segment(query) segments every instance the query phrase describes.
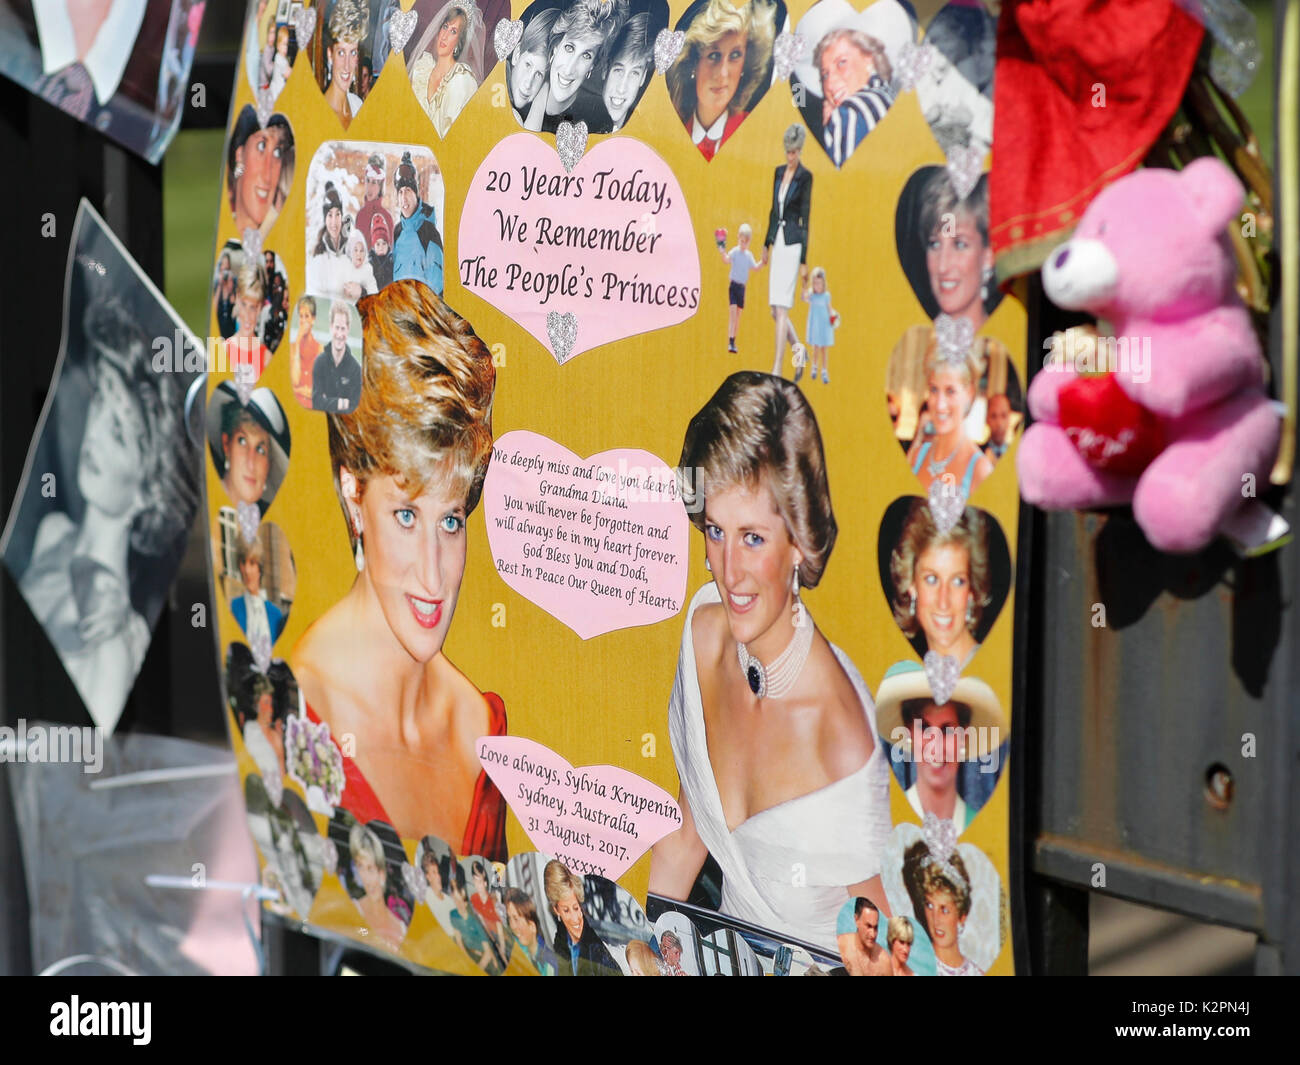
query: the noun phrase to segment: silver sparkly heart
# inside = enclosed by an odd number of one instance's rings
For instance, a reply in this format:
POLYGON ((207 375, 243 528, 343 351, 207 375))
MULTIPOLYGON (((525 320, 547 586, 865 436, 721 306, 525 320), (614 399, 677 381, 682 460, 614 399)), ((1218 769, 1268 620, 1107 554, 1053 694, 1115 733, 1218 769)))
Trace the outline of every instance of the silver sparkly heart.
POLYGON ((913 42, 908 42, 902 48, 898 62, 895 66, 895 81, 900 91, 912 90, 928 71, 933 61, 936 51, 933 45, 928 43, 919 46, 913 42))
POLYGON ((974 339, 974 325, 969 318, 950 316, 942 313, 935 319, 934 330, 937 352, 937 361, 964 364, 969 358, 974 339))
POLYGON ((261 519, 261 512, 258 504, 240 501, 237 505, 238 511, 238 521, 240 534, 245 543, 251 543, 257 540, 261 519))
POLYGON ((556 150, 567 172, 571 173, 581 159, 586 149, 588 138, 588 127, 584 120, 575 123, 564 121, 559 124, 556 134, 556 150))
POLYGON ((789 77, 804 49, 805 41, 801 34, 785 31, 778 35, 773 45, 774 65, 774 80, 784 80, 789 77))
POLYGON ((947 168, 953 188, 959 199, 965 199, 975 187, 982 173, 984 152, 979 147, 965 146, 954 146, 947 152, 947 168))
POLYGON ((522 37, 524 26, 522 20, 503 20, 498 22, 494 30, 493 37, 494 48, 499 60, 503 61, 512 53, 522 37))
POLYGON ((654 46, 654 54, 656 71, 660 74, 664 74, 672 65, 684 48, 685 38, 685 32, 681 30, 674 31, 664 28, 657 35, 654 46))
POLYGON ((261 230, 255 227, 248 227, 242 233, 242 248, 246 255, 256 259, 262 254, 263 236, 261 230))
POLYGON ((409 895, 416 899, 423 899, 428 889, 428 883, 423 873, 410 863, 404 862, 401 867, 401 874, 403 883, 409 895))
POLYGON ((572 312, 547 312, 547 329, 553 353, 558 362, 562 364, 569 358, 576 340, 578 324, 577 316, 572 312))
POLYGON ((960 664, 957 656, 943 655, 928 649, 923 660, 924 668, 936 705, 942 705, 948 702, 958 682, 960 673, 960 664))
POLYGON ((313 35, 316 23, 317 11, 312 7, 304 7, 295 13, 295 20, 296 40, 300 50, 306 48, 308 42, 313 35))
POLYGON ((255 368, 251 363, 245 362, 236 365, 233 374, 233 385, 241 403, 247 407, 256 383, 255 368))
POLYGON ((258 672, 265 673, 269 667, 271 660, 271 650, 272 646, 269 630, 261 630, 250 641, 254 664, 258 672))
POLYGON ((946 534, 962 517, 965 507, 965 497, 949 473, 942 479, 932 481, 929 488, 929 508, 936 528, 941 535, 946 534))
POLYGON ((257 94, 255 108, 260 125, 265 128, 273 112, 276 96, 268 89, 262 89, 257 94))
POLYGON ((397 12, 392 15, 389 24, 389 40, 391 47, 394 51, 402 51, 413 33, 418 19, 418 13, 413 9, 407 11, 397 12))

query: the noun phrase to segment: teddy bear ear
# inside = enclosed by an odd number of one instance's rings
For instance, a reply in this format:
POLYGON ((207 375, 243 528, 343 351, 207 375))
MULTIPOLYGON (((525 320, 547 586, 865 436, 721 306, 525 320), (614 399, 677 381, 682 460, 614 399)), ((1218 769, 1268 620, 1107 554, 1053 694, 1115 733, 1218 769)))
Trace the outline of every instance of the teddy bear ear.
POLYGON ((1244 199, 1244 188, 1230 168, 1216 157, 1202 157, 1194 160, 1182 169, 1178 177, 1192 200, 1198 216, 1204 223, 1208 231, 1216 233, 1235 219, 1244 199))

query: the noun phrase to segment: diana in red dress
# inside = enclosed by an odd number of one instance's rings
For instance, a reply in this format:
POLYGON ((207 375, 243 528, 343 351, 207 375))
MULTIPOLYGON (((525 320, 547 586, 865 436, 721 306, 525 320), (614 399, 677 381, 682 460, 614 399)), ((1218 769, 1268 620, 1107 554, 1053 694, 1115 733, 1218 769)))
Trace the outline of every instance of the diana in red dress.
POLYGON ((475 751, 478 738, 506 733, 505 708, 495 695, 485 696, 447 657, 443 649, 460 592, 466 559, 467 519, 479 500, 492 446, 490 421, 495 375, 489 351, 469 327, 420 281, 402 281, 360 301, 365 353, 361 399, 353 413, 328 416, 330 458, 358 572, 348 592, 309 627, 294 649, 291 662, 313 719, 328 722, 332 737, 343 745, 346 787, 340 804, 362 820, 384 819, 405 839, 431 836, 460 843, 461 852, 505 860, 505 803, 482 771, 475 751))

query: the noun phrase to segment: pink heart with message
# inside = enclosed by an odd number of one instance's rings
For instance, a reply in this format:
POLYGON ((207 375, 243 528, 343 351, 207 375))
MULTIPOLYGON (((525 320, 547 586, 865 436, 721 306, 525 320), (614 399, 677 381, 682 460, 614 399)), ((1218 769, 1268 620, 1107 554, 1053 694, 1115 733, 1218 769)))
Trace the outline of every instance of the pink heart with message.
POLYGON ((482 495, 490 548, 499 574, 507 584, 585 639, 617 629, 654 623, 679 613, 684 601, 688 561, 688 517, 679 494, 674 470, 650 453, 640 449, 611 449, 584 460, 544 435, 517 429, 496 440, 482 495))
POLYGON ((462 284, 513 319, 560 359, 547 326, 547 314, 573 315, 577 325, 570 356, 633 335, 678 324, 695 314, 700 298, 700 263, 687 203, 673 172, 655 152, 639 141, 623 137, 607 139, 583 155, 569 173, 552 145, 525 132, 504 138, 484 159, 473 179, 459 220, 458 265, 462 284))
POLYGON ((503 736, 480 738, 477 748, 481 764, 504 797, 536 848, 562 861, 577 875, 595 874, 616 880, 659 840, 682 826, 681 810, 668 792, 632 772, 609 765, 575 767, 556 752, 528 738, 503 736))

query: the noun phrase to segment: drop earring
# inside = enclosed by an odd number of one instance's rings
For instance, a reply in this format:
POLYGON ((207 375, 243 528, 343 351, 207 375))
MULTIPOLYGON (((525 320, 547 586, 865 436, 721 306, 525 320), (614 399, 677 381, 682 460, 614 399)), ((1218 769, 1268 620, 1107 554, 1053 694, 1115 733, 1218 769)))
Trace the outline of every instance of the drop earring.
POLYGON ((705 568, 707 572, 712 572, 711 563, 706 555, 705 564, 705 568))
POLYGON ((239 180, 243 175, 245 171, 244 164, 241 162, 235 165, 233 172, 233 176, 234 180, 239 180))
POLYGON ((792 581, 794 597, 793 612, 793 624, 796 629, 801 628, 807 623, 807 614, 799 594, 800 589, 798 564, 796 562, 792 581))
POLYGON ((966 610, 966 621, 967 627, 973 629, 975 622, 973 611, 973 603, 968 599, 966 610))
POLYGON ((987 266, 982 270, 981 301, 987 303, 989 296, 989 284, 993 280, 994 272, 993 267, 987 266))
POLYGON ((916 615, 916 595, 912 594, 909 598, 909 616, 914 618, 916 615))

